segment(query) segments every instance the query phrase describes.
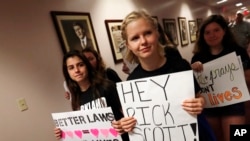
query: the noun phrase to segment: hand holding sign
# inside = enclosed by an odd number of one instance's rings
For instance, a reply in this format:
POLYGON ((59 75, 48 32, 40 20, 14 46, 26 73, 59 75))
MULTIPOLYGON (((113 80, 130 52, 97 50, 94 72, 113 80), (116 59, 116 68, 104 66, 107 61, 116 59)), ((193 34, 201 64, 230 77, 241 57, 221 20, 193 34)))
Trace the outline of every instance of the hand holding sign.
POLYGON ((58 140, 65 137, 65 134, 63 134, 60 128, 54 128, 54 134, 57 140, 58 140))
POLYGON ((196 72, 202 72, 203 70, 203 65, 200 61, 196 61, 198 62, 193 62, 195 63, 191 64, 192 69, 196 72))
POLYGON ((204 71, 199 73, 195 72, 194 73, 198 83, 200 84, 202 94, 206 101, 205 103, 206 103, 205 107, 207 108, 220 107, 242 102, 249 100, 250 98, 247 86, 244 77, 242 68, 237 56, 235 52, 229 54, 204 64, 203 63, 204 71))
POLYGON ((83 139, 87 141, 98 140, 112 140, 121 141, 121 138, 116 130, 112 127, 110 123, 114 120, 114 116, 110 107, 108 108, 104 108, 96 109, 85 111, 78 111, 59 113, 52 113, 52 116, 54 121, 57 128, 54 129, 54 133, 57 139, 61 139, 64 141, 82 141, 83 139))
POLYGON ((191 101, 187 100, 184 105, 192 111, 194 109, 193 113, 196 112, 200 112, 201 105, 199 100, 193 100, 194 95, 193 71, 185 71, 181 72, 163 75, 134 80, 117 83, 117 88, 122 106, 123 112, 126 117, 120 120, 123 127, 126 131, 131 131, 133 127, 133 132, 129 132, 130 140, 137 141, 150 140, 168 140, 189 141, 198 140, 197 121, 196 116, 190 114, 184 110, 181 104, 184 100, 188 99, 192 99, 191 101), (177 87, 181 85, 181 89, 177 87), (183 80, 181 81, 175 81, 177 80, 183 80))
POLYGON ((123 134, 124 132, 123 128, 122 128, 120 120, 118 121, 114 121, 116 120, 112 121, 112 127, 115 128, 118 133, 123 134))
POLYGON ((125 132, 131 132, 135 126, 137 121, 134 117, 127 117, 123 118, 120 120, 121 124, 122 127, 125 132))
POLYGON ((193 115, 197 115, 201 113, 203 109, 204 105, 204 98, 202 97, 198 97, 200 98, 190 99, 184 100, 183 104, 182 105, 184 110, 185 110, 189 113, 193 115))

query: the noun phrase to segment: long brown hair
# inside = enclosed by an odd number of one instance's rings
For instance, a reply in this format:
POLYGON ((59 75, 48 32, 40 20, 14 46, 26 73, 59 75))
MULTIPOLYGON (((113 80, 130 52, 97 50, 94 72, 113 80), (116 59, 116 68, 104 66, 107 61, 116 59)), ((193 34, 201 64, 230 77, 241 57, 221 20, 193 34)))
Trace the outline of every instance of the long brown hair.
POLYGON ((80 87, 76 81, 72 80, 68 72, 67 63, 68 58, 75 57, 75 56, 81 59, 86 66, 88 74, 88 78, 90 83, 90 87, 93 93, 93 98, 95 99, 100 98, 100 87, 107 88, 109 84, 110 84, 108 80, 106 80, 98 73, 93 68, 86 57, 80 52, 78 51, 70 51, 64 55, 63 62, 63 72, 66 83, 70 91, 71 95, 71 102, 72 110, 79 110, 81 105, 80 104, 80 94, 82 93, 80 87))
POLYGON ((86 48, 82 50, 83 55, 85 52, 88 53, 92 53, 95 57, 97 61, 96 71, 102 74, 105 74, 106 68, 106 66, 100 54, 95 50, 91 48, 86 48))

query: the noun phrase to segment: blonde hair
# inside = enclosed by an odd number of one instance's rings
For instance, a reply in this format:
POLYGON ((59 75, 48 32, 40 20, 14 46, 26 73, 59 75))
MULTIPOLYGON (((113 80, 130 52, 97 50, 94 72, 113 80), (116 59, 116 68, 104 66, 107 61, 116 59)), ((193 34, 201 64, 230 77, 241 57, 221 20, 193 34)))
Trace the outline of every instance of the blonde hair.
MULTIPOLYGON (((135 21, 142 18, 146 20, 158 33, 159 36, 158 27, 158 23, 156 19, 155 19, 149 14, 144 10, 140 10, 138 11, 134 11, 128 14, 124 19, 121 26, 121 32, 123 40, 125 40, 127 44, 127 33, 126 31, 127 25, 134 21, 135 21)), ((131 63, 139 63, 138 57, 134 54, 131 50, 127 49, 125 57, 126 60, 131 63)), ((159 42, 160 50, 160 52, 165 52, 163 50, 162 44, 161 46, 159 42)))

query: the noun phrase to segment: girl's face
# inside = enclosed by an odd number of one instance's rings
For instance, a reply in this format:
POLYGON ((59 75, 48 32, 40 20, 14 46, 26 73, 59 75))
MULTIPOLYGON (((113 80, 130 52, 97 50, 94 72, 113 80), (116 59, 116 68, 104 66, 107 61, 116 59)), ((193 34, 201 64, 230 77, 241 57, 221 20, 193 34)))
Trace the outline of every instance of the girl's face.
POLYGON ((157 52, 158 42, 158 37, 159 37, 158 33, 154 27, 144 19, 142 18, 140 18, 128 24, 126 28, 127 38, 127 45, 130 50, 140 59, 149 57, 150 56, 155 52, 157 52))
POLYGON ((85 64, 79 57, 75 56, 68 58, 66 62, 67 66, 67 68, 69 75, 70 76, 72 80, 76 81, 77 83, 85 81, 88 79, 88 75, 87 68, 85 64))
POLYGON ((92 52, 84 52, 84 55, 88 60, 93 68, 96 69, 97 67, 97 59, 92 52))
POLYGON ((213 22, 209 24, 205 27, 204 35, 204 39, 209 46, 212 47, 220 47, 222 46, 222 42, 225 32, 223 28, 218 24, 215 22, 213 22))

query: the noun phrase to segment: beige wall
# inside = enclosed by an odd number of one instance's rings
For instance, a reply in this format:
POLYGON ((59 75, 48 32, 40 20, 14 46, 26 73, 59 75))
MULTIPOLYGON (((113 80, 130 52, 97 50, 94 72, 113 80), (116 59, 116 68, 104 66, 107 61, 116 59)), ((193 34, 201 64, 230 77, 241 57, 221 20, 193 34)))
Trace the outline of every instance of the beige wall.
MULTIPOLYGON (((121 71, 121 64, 114 64, 105 26, 104 19, 122 19, 126 14, 132 10, 142 8, 146 8, 161 21, 162 18, 175 18, 179 16, 185 17, 189 20, 199 18, 204 18, 210 13, 208 7, 200 5, 191 1, 181 3, 182 0, 171 0, 173 1, 159 0, 155 1, 149 0, 60 0, 42 0, 38 1, 30 0, 13 0, 11 1, 5 1, 0 4, 0 66, 0 136, 0 140, 5 141, 50 141, 55 140, 52 131, 54 125, 51 116, 51 112, 61 112, 70 110, 69 102, 64 99, 63 81, 63 77, 61 68, 62 52, 57 35, 50 16, 50 11, 66 11, 89 12, 91 15, 94 29, 100 51, 107 65, 117 70, 120 76, 125 80, 126 76, 121 71), (29 108, 28 111, 20 112, 17 106, 16 99, 25 98, 29 108)), ((178 47, 182 55, 190 61, 193 44, 189 44, 189 46, 183 47, 178 47)))

